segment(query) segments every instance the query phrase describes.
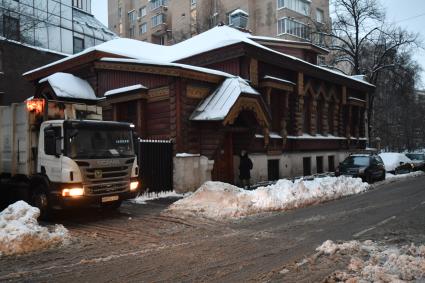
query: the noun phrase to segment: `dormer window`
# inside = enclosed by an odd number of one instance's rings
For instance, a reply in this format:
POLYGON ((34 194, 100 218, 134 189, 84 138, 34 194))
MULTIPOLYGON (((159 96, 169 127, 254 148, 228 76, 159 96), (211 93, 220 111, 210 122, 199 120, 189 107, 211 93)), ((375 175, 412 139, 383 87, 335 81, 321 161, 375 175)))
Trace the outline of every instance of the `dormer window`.
POLYGON ((248 13, 240 9, 238 9, 229 14, 229 25, 232 26, 240 28, 247 28, 248 23, 248 19, 249 15, 248 13))

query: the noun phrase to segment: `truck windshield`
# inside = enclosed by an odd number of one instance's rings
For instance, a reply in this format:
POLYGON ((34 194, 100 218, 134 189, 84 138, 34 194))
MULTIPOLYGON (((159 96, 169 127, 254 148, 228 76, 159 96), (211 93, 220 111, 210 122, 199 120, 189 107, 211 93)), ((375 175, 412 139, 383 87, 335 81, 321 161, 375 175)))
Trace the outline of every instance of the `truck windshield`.
POLYGON ((134 151, 131 131, 128 129, 122 129, 112 128, 108 129, 97 127, 79 127, 77 128, 70 128, 66 129, 66 155, 71 158, 76 159, 88 159, 111 158, 118 158, 134 156, 134 151))

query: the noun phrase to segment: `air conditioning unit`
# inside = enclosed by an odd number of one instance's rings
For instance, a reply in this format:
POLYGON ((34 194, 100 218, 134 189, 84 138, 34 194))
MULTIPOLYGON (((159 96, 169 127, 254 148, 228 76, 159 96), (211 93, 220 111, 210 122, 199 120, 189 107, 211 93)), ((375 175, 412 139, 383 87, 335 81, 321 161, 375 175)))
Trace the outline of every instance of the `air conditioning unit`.
POLYGON ((141 17, 137 17, 137 21, 140 22, 141 22, 142 17, 141 19, 141 17))

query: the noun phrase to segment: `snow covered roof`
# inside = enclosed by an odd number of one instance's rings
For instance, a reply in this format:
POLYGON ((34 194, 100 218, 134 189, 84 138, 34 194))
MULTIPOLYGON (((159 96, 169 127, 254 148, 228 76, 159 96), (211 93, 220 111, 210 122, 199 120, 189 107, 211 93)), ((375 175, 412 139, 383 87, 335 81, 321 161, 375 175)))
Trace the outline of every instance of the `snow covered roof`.
POLYGON ((240 43, 245 43, 297 62, 303 64, 307 65, 313 69, 319 69, 347 79, 371 86, 371 84, 354 79, 351 76, 309 63, 294 56, 282 53, 260 44, 255 41, 255 37, 249 33, 243 32, 228 26, 218 26, 212 29, 174 45, 166 46, 125 38, 118 38, 87 49, 77 54, 30 71, 24 74, 24 76, 44 69, 94 51, 98 51, 138 60, 162 63, 169 63, 176 62, 203 53, 235 44, 240 43))
POLYGON ((88 82, 71 74, 58 72, 40 80, 39 83, 48 82, 57 96, 63 98, 85 99, 88 100, 98 100, 93 89, 88 82))
POLYGON ((267 79, 275 81, 280 82, 287 84, 290 84, 295 86, 296 85, 295 83, 288 80, 286 80, 279 78, 271 76, 266 75, 263 79, 267 79))
POLYGON ((137 84, 135 85, 124 87, 119 88, 110 90, 104 93, 106 94, 103 95, 107 96, 111 96, 137 90, 144 90, 148 89, 144 86, 140 84, 137 84))
POLYGON ((241 14, 248 16, 250 15, 245 11, 241 9, 237 9, 233 11, 230 15, 232 16, 236 15, 241 14))
POLYGON ((193 113, 191 116, 191 120, 198 121, 217 121, 225 119, 225 118, 241 94, 261 95, 257 91, 250 86, 246 81, 239 77, 232 78, 228 78, 215 90, 213 94, 209 96, 204 100, 201 103, 193 113))

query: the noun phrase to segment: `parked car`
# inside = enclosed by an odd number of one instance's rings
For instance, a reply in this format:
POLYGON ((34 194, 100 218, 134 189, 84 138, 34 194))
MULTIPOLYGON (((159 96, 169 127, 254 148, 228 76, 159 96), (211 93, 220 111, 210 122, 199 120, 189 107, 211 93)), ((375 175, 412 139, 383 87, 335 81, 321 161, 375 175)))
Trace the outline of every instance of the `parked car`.
POLYGON ((407 153, 406 155, 412 162, 415 171, 420 170, 421 170, 425 171, 425 155, 424 153, 420 153, 414 152, 416 153, 407 153))
POLYGON ((385 165, 386 171, 393 174, 403 174, 412 172, 414 170, 414 166, 412 160, 409 159, 405 154, 392 152, 387 152, 385 153, 378 154, 382 159, 385 165))
POLYGON ((335 173, 338 176, 343 175, 361 178, 364 182, 372 183, 379 180, 385 180, 386 175, 386 171, 382 159, 378 155, 371 153, 373 154, 353 154, 347 157, 338 167, 335 173))

